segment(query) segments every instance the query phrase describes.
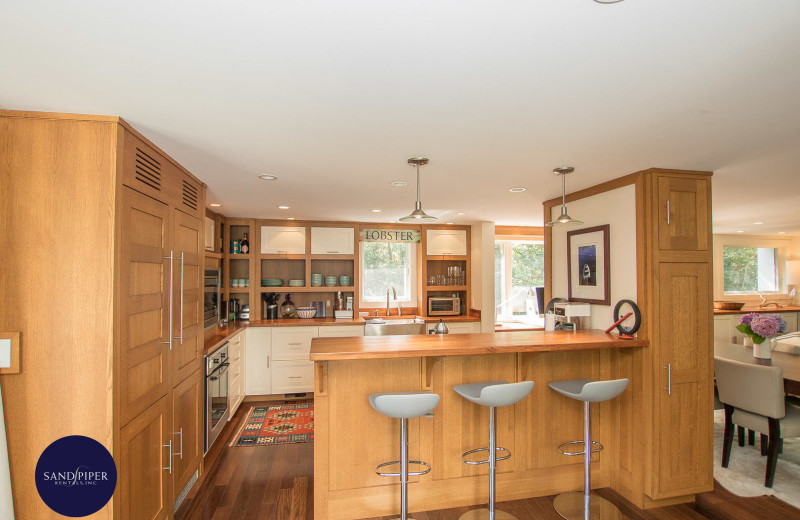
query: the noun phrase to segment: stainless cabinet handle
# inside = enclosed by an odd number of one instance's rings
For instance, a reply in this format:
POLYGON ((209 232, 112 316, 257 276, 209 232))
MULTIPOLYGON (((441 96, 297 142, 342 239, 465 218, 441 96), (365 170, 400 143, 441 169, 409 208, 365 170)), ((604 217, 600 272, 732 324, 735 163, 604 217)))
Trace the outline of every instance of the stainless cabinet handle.
POLYGON ((302 344, 301 342, 290 342, 292 343, 288 343, 288 345, 293 346, 298 346, 302 344))
POLYGON ((180 456, 181 460, 183 460, 183 428, 179 428, 181 429, 177 432, 175 432, 175 435, 179 435, 180 437, 180 451, 179 453, 175 453, 172 455, 176 456, 180 456))
POLYGON ((301 379, 302 376, 288 376, 289 379, 301 379))
POLYGON ((163 258, 169 259, 169 281, 166 285, 168 288, 170 297, 169 298, 169 340, 161 343, 168 344, 171 351, 172 349, 173 321, 173 299, 172 282, 173 262, 174 258, 173 251, 170 251, 169 256, 163 258))
POLYGON ((167 445, 162 445, 162 447, 168 447, 169 449, 169 463, 168 467, 161 468, 163 469, 161 470, 168 470, 171 475, 172 473, 172 440, 169 440, 167 445))
POLYGON ((665 208, 666 206, 666 222, 669 226, 670 222, 670 202, 668 199, 666 202, 665 208))
POLYGON ((269 370, 270 366, 270 358, 268 355, 267 360, 267 367, 269 370))
POLYGON ((327 251, 328 254, 337 254, 340 252, 338 251, 327 251))
POLYGON ((667 391, 669 396, 671 396, 671 363, 669 363, 665 368, 667 371, 667 387, 665 388, 667 391))
POLYGON ((181 252, 180 261, 180 286, 179 309, 179 336, 175 337, 175 339, 179 339, 181 346, 183 342, 183 324, 184 282, 184 252, 181 252))

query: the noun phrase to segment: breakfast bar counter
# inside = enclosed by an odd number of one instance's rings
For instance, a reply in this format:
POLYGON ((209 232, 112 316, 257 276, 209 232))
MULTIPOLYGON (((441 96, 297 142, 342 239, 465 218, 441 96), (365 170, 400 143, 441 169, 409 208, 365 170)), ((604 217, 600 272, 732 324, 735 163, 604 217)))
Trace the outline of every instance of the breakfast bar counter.
MULTIPOLYGON (((386 461, 399 460, 399 421, 382 415, 370 406, 368 398, 371 393, 429 391, 442 397, 432 417, 409 419, 409 459, 426 461, 433 467, 429 474, 409 478, 409 512, 485 504, 488 499, 487 465, 465 465, 460 457, 464 451, 488 446, 488 409, 466 401, 453 390, 454 385, 485 381, 535 381, 532 393, 513 406, 497 408, 497 444, 511 450, 511 459, 498 462, 497 491, 498 502, 581 489, 583 480, 582 458, 562 455, 555 448, 564 442, 583 438, 582 406, 548 388, 548 382, 570 379, 611 379, 635 377, 631 354, 649 345, 645 339, 621 340, 615 335, 592 331, 527 332, 313 339, 310 358, 315 362, 314 518, 319 519, 354 519, 395 514, 399 511, 400 479, 377 476, 374 467, 386 461)), ((593 406, 593 437, 604 445, 604 451, 593 456, 592 488, 612 487, 621 451, 627 450, 629 432, 619 432, 621 414, 629 422, 633 408, 634 391, 627 391, 617 399, 593 406)))

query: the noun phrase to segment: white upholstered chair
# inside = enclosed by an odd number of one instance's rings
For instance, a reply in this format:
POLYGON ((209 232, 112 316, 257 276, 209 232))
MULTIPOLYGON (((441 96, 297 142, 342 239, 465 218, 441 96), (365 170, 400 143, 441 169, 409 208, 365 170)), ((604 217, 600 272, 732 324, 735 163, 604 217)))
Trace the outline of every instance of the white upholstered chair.
POLYGON ((765 487, 772 487, 782 438, 800 436, 800 407, 786 402, 784 392, 783 373, 780 367, 744 363, 724 358, 715 357, 715 373, 720 400, 723 404, 725 412, 725 424, 722 460, 722 466, 727 467, 730 459, 734 425, 756 431, 768 435, 767 461, 765 487))

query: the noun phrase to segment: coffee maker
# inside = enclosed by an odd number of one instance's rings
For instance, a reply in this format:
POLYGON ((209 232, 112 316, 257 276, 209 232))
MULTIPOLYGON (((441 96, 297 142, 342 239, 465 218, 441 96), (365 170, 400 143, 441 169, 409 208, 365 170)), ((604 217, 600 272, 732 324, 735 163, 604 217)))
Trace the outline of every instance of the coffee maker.
POLYGON ((278 300, 281 294, 277 293, 263 293, 262 296, 264 303, 262 313, 262 319, 278 319, 278 300))
POLYGON ((563 302, 554 302, 554 311, 556 323, 556 330, 581 330, 589 328, 590 314, 590 305, 587 303, 563 302))

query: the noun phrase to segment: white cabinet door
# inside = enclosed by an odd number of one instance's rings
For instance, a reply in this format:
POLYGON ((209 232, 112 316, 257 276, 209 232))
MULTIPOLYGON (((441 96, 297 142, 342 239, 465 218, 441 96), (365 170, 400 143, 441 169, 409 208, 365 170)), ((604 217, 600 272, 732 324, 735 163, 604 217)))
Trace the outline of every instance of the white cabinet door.
POLYGON ((205 241, 204 239, 205 246, 205 250, 214 251, 214 242, 215 221, 209 217, 205 216, 205 241))
POLYGON ((318 337, 318 327, 294 326, 288 326, 286 327, 276 327, 272 328, 272 347, 273 359, 278 360, 298 360, 309 361, 311 342, 313 338, 318 337))
MULTIPOLYGON (((449 334, 459 334, 480 332, 480 322, 446 322, 449 334)), ((433 330, 438 323, 436 322, 430 322, 425 325, 428 333, 433 330)))
POLYGON ((427 255, 431 256, 444 255, 452 255, 467 256, 466 230, 445 230, 427 230, 427 255))
POLYGON ((351 337, 364 336, 365 327, 362 325, 350 325, 346 326, 319 326, 319 333, 318 337, 322 338, 325 337, 351 337))
POLYGON ((261 226, 261 254, 305 254, 305 227, 261 226))
POLYGON ((267 327, 249 327, 245 329, 244 368, 243 372, 245 392, 246 395, 267 395, 271 393, 271 347, 272 343, 271 328, 267 327))
POLYGON ((350 255, 354 254, 354 228, 339 228, 311 227, 311 254, 343 254, 350 255))
POLYGON ((732 320, 735 319, 738 325, 738 316, 724 315, 714 317, 714 339, 732 343, 734 338, 734 333, 732 320))
POLYGON ((796 332, 798 329, 797 317, 797 313, 779 313, 779 316, 785 320, 787 324, 786 333, 792 332, 796 332))
POLYGON ((313 362, 309 361, 274 361, 273 367, 272 394, 279 394, 309 392, 313 392, 314 388, 314 377, 313 362))

